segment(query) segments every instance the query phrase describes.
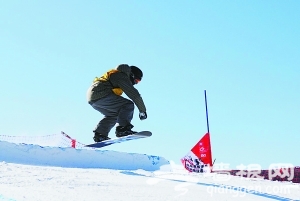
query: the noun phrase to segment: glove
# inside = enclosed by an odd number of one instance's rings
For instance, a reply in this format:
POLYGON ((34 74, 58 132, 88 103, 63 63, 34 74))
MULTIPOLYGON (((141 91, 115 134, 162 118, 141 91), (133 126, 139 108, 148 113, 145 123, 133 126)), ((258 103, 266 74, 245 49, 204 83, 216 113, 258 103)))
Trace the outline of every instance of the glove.
POLYGON ((145 120, 147 117, 147 113, 145 112, 140 112, 139 115, 140 120, 145 120))

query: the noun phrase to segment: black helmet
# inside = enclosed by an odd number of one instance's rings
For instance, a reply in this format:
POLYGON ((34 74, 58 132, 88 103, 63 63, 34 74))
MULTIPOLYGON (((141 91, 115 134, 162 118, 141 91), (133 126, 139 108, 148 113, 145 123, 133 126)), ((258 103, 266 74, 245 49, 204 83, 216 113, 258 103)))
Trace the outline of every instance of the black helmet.
POLYGON ((131 70, 131 80, 133 84, 137 84, 138 82, 142 80, 143 74, 143 73, 138 67, 134 66, 130 66, 131 70))

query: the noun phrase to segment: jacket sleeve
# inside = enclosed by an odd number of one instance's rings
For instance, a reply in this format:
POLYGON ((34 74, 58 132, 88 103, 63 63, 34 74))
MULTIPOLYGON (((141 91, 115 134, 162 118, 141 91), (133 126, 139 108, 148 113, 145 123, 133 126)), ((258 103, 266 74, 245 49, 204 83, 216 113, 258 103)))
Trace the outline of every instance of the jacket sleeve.
POLYGON ((111 76, 111 82, 116 83, 117 86, 121 88, 124 92, 135 104, 141 113, 142 112, 146 112, 146 108, 143 100, 140 94, 137 89, 133 86, 129 78, 126 74, 122 73, 117 73, 113 75, 115 76, 111 76))

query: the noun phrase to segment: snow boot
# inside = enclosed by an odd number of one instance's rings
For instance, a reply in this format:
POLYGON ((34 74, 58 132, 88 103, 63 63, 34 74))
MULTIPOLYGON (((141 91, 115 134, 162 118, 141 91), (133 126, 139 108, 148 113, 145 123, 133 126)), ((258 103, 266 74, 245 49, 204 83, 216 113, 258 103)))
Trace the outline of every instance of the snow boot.
POLYGON ((93 138, 95 142, 99 142, 111 139, 111 138, 108 137, 104 135, 100 134, 96 132, 95 133, 95 134, 93 138))
POLYGON ((116 129, 116 133, 115 131, 116 137, 121 137, 131 135, 137 133, 136 131, 135 131, 130 130, 134 127, 132 126, 134 125, 130 124, 126 126, 117 126, 116 129))

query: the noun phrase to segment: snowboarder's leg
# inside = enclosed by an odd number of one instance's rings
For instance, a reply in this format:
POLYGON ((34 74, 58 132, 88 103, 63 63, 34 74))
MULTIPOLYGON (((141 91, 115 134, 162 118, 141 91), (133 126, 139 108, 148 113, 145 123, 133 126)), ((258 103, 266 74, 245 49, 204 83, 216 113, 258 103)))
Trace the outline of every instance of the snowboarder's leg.
POLYGON ((94 131, 96 133, 98 133, 105 136, 108 136, 108 134, 111 129, 117 122, 122 126, 132 125, 130 123, 133 117, 134 107, 134 103, 131 101, 121 96, 118 96, 114 94, 111 94, 93 103, 91 103, 92 107, 104 115, 104 117, 98 124, 94 131))
POLYGON ((125 126, 130 124, 132 119, 133 119, 134 107, 134 103, 131 101, 122 97, 124 102, 124 105, 120 108, 118 116, 118 118, 117 122, 118 122, 120 126, 125 126))
POLYGON ((111 111, 101 107, 101 105, 99 105, 99 101, 98 101, 92 105, 92 107, 104 115, 103 119, 99 121, 99 122, 94 130, 95 133, 98 133, 105 136, 108 136, 108 134, 112 127, 116 124, 117 120, 117 114, 111 111))

